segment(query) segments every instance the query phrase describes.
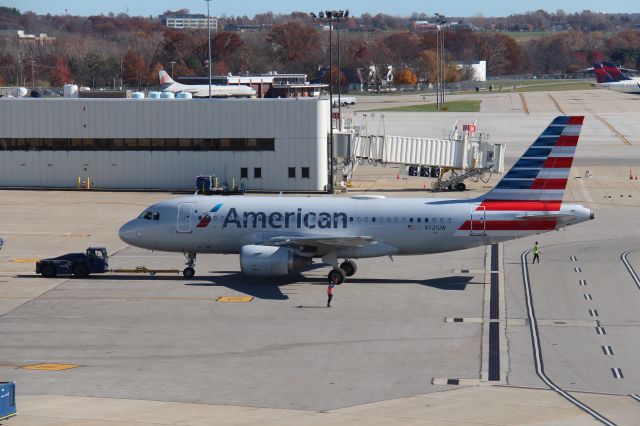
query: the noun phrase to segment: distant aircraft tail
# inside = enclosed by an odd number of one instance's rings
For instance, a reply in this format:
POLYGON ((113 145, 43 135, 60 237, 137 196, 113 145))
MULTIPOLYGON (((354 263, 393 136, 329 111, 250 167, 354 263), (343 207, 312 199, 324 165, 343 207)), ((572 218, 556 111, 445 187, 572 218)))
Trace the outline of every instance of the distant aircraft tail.
POLYGON ((608 61, 603 61, 602 64, 605 71, 612 77, 614 81, 630 80, 632 79, 622 72, 619 67, 612 62, 608 61))
POLYGON ((602 63, 594 63, 593 66, 597 84, 598 83, 604 83, 613 82, 615 81, 612 77, 605 69, 602 63))
POLYGON ((553 120, 495 187, 481 198, 480 208, 501 211, 556 211, 560 210, 561 205, 584 118, 583 116, 559 116, 553 120))
POLYGON ((165 70, 160 70, 159 73, 159 80, 161 88, 163 89, 168 86, 176 83, 165 70))

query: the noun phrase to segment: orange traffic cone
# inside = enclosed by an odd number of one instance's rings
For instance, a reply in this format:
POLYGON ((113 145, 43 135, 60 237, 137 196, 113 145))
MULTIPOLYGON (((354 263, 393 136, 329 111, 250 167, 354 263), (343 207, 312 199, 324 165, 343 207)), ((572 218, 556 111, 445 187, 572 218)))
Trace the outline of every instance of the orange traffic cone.
POLYGON ((400 178, 400 174, 398 173, 396 177, 396 180, 399 180, 400 178))
POLYGON ((638 176, 636 173, 635 178, 635 180, 638 180, 638 176))
POLYGON ((632 180, 633 180, 633 176, 631 168, 630 167, 630 172, 629 179, 632 180))

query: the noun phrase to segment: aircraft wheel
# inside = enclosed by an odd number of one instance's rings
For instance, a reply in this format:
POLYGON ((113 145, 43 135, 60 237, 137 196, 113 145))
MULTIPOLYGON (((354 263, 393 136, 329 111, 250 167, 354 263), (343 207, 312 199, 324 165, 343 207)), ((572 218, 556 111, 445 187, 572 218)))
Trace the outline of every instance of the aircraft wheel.
POLYGON ((75 263, 72 268, 72 273, 74 277, 79 278, 84 278, 88 276, 89 274, 89 270, 86 264, 84 263, 75 263))
POLYGON ((354 262, 350 260, 346 260, 340 265, 340 269, 344 271, 347 277, 351 277, 352 276, 357 272, 357 266, 354 262))
POLYGON ((190 267, 188 267, 183 270, 183 276, 186 278, 193 278, 195 274, 195 272, 194 268, 190 267))
POLYGON ((52 278, 56 276, 57 274, 56 268, 54 265, 50 264, 45 264, 42 268, 41 272, 42 276, 46 277, 47 278, 52 278))
POLYGON ((455 187, 456 190, 459 191, 464 191, 466 189, 466 185, 464 183, 460 182, 455 187))
POLYGON ((346 275, 345 271, 339 268, 338 269, 334 269, 328 273, 328 278, 330 281, 334 281, 339 285, 346 281, 346 275))

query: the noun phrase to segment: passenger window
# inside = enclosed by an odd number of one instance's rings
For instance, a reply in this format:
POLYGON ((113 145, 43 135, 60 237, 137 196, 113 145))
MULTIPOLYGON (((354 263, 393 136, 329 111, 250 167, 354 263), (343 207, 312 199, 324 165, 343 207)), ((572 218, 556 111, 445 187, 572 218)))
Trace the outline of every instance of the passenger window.
POLYGON ((368 223, 369 222, 369 218, 367 217, 365 217, 364 220, 365 223, 368 223))
POLYGON ((361 217, 357 217, 357 221, 359 224, 362 220, 362 218, 361 217))
POLYGON ((390 217, 387 217, 387 223, 391 223, 391 221, 392 221, 390 217))
POLYGON ((403 217, 402 219, 402 223, 406 223, 406 217, 403 217))
POLYGON ((417 222, 420 223, 421 222, 421 218, 417 218, 417 222))

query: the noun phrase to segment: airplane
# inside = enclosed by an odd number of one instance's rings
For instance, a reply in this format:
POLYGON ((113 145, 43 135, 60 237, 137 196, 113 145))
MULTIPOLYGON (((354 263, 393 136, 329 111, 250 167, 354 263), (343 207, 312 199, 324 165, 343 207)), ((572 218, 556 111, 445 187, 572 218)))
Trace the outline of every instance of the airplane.
MULTIPOLYGON (((164 69, 159 71, 160 88, 162 91, 175 93, 184 92, 191 93, 193 97, 205 98, 209 98, 209 85, 186 85, 175 82, 164 69)), ((211 97, 256 97, 256 92, 254 89, 244 85, 211 85, 211 97)))
POLYGON ((150 206, 136 218, 123 225, 118 236, 126 243, 143 249, 183 253, 187 260, 183 276, 192 279, 197 253, 239 254, 241 272, 250 276, 278 276, 310 269, 316 257, 332 267, 327 277, 339 284, 358 271, 354 259, 386 256, 415 255, 456 251, 525 237, 559 229, 593 219, 593 211, 580 205, 562 203, 584 116, 561 116, 555 118, 493 189, 480 197, 468 199, 390 198, 374 195, 357 195, 349 197, 290 197, 276 196, 262 197, 236 196, 216 197, 197 195, 164 201, 150 206))
POLYGON ((593 68, 596 78, 596 86, 624 93, 640 94, 640 78, 634 77, 630 77, 623 73, 613 62, 604 61, 601 63, 594 63, 593 68))

